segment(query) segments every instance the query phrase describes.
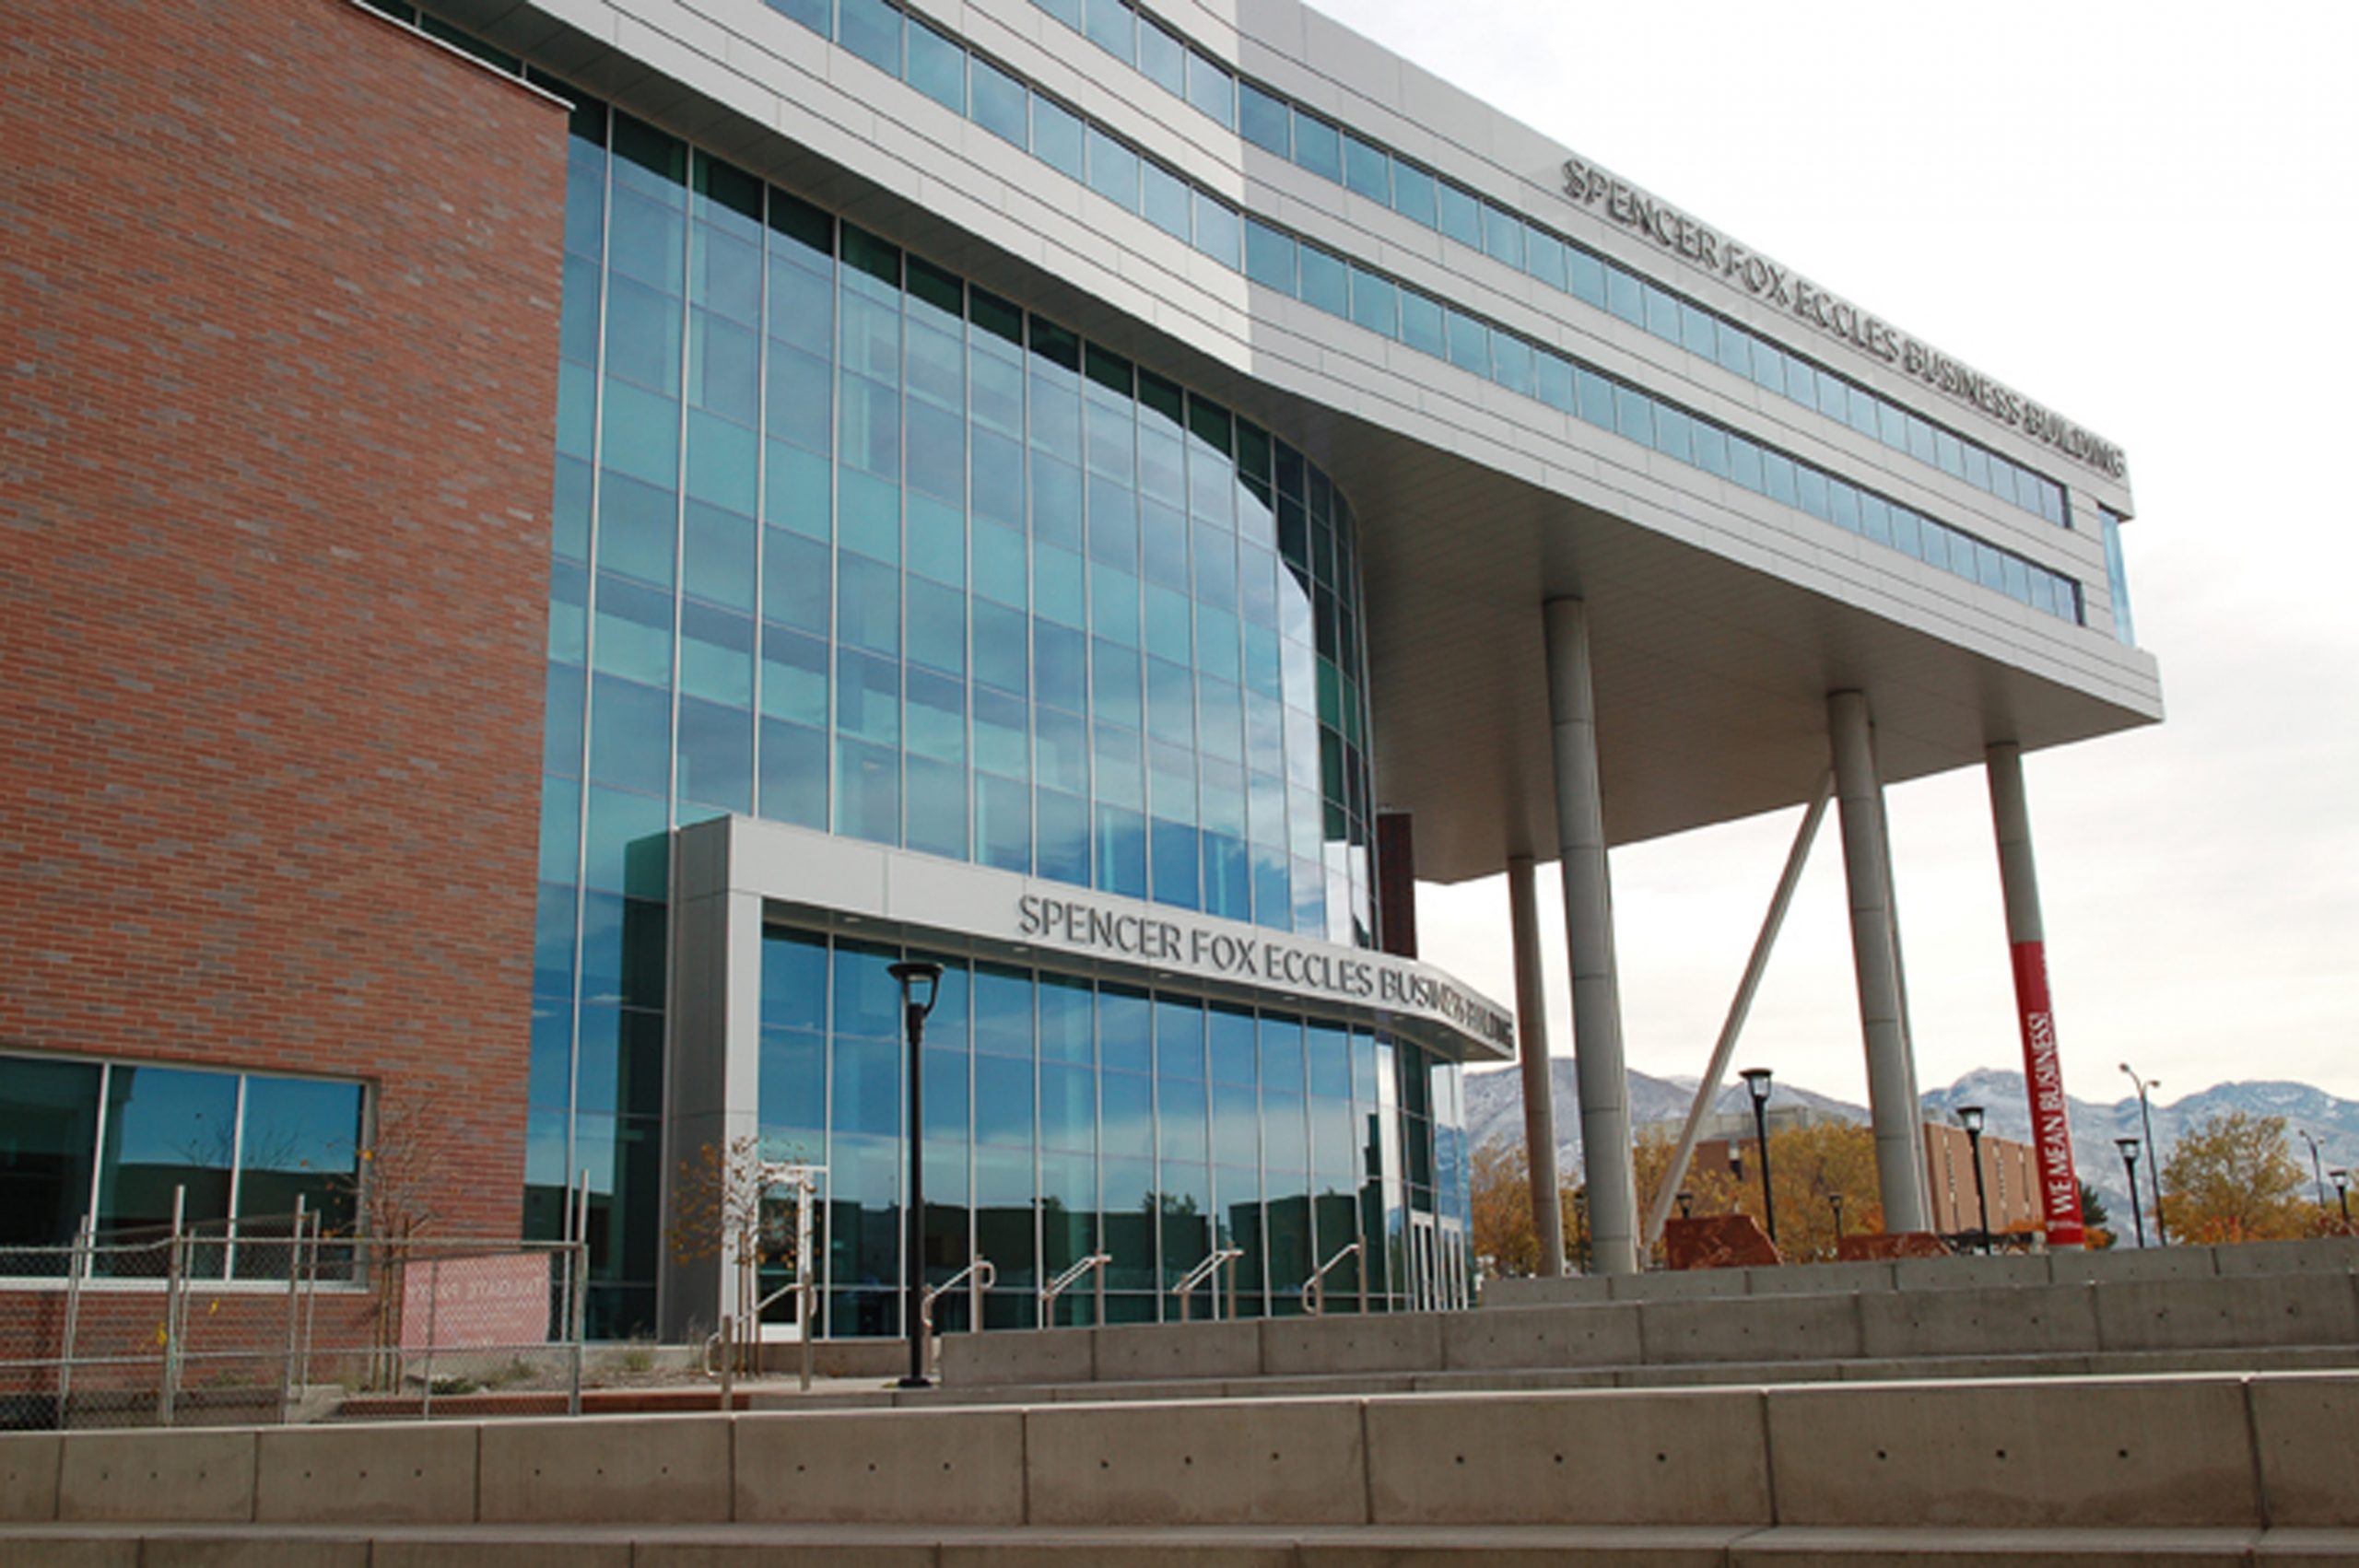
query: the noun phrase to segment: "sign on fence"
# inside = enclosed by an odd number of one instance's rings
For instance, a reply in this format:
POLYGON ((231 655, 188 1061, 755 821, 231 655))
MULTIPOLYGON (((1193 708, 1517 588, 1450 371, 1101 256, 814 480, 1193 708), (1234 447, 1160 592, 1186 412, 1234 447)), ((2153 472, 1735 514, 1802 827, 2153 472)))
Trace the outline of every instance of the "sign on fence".
POLYGON ((400 1344, 405 1352, 537 1345, 549 1341, 551 1304, 550 1255, 545 1252, 412 1259, 405 1265, 400 1344))

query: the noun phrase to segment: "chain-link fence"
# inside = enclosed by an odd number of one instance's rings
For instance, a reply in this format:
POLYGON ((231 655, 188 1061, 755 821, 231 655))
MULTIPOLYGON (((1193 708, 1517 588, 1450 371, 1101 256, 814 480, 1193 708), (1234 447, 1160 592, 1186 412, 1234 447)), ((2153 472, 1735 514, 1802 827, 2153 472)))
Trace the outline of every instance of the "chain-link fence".
POLYGON ((298 1215, 88 1235, 68 1246, 0 1248, 0 1430, 223 1424, 579 1412, 583 1372, 581 1245, 456 1238, 364 1239, 321 1234, 317 1215, 298 1215))

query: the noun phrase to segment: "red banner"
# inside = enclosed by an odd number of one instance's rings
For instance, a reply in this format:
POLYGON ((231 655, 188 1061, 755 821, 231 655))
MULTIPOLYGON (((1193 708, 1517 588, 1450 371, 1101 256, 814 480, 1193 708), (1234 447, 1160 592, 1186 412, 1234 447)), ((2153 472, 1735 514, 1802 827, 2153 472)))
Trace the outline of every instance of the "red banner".
POLYGON ((2013 944, 2013 969, 2021 1023, 2025 1076, 2048 1245, 2059 1246, 2084 1246, 2084 1231, 2071 1142, 2068 1106, 2062 1084, 2042 942, 2035 941, 2013 944))

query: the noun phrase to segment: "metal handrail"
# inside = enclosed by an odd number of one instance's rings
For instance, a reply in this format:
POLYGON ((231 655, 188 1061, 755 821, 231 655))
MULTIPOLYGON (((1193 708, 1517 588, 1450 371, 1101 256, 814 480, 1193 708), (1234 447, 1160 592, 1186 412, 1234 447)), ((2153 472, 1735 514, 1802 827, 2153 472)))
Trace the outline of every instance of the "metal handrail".
MULTIPOLYGON (((1192 1292, 1224 1265, 1244 1256, 1243 1248, 1216 1248, 1178 1282, 1169 1288, 1169 1293, 1180 1299, 1182 1322, 1188 1320, 1192 1292)), ((1217 1287, 1215 1287, 1215 1311, 1217 1316, 1217 1287)))
POLYGON ((921 1297, 921 1318, 925 1330, 931 1335, 933 1325, 933 1307, 937 1298, 967 1282, 972 1276, 974 1291, 987 1292, 994 1287, 996 1281, 996 1267, 988 1259, 978 1258, 966 1268, 941 1283, 927 1289, 921 1297))
POLYGON ((1324 1281, 1327 1275, 1347 1258, 1359 1255, 1362 1251, 1362 1242, 1356 1240, 1341 1247, 1304 1282, 1301 1288, 1306 1316, 1317 1316, 1323 1313, 1324 1300, 1324 1281))
MULTIPOLYGON (((811 1288, 811 1281, 798 1280, 791 1281, 759 1299, 753 1309, 752 1319, 757 1326, 761 1322, 763 1313, 771 1305, 789 1295, 811 1288)), ((713 1363, 713 1352, 721 1344, 725 1337, 722 1331, 717 1330, 705 1339, 700 1364, 704 1375, 709 1379, 718 1378, 722 1374, 713 1363)), ((797 1326, 806 1339, 809 1335, 809 1325, 805 1323, 797 1326)))
POLYGON ((1111 1262, 1110 1253, 1096 1253, 1084 1258, 1040 1288, 1039 1297, 1043 1326, 1047 1325, 1048 1310, 1061 1294, 1092 1271, 1111 1262))

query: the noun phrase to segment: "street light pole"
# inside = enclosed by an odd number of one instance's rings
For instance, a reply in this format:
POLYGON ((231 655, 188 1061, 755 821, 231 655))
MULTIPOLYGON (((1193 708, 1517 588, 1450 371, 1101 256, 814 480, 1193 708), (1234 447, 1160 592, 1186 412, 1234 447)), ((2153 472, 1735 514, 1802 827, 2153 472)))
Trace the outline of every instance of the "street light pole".
POLYGON ((1984 1124, 1984 1108, 1978 1106, 1962 1106, 1955 1108, 1954 1114, 1968 1137, 1975 1177, 1980 1248, 1986 1257, 1991 1253, 1984 1174, 1979 1156, 1979 1144, 1984 1124))
POLYGON ((2115 1141, 2125 1164, 2135 1233, 2138 1246, 2142 1251, 2145 1246, 2142 1213, 2135 1179, 2136 1167, 2141 1145, 2139 1139, 2122 1136, 2115 1141))
POLYGON ((2346 1234, 2350 1232, 2351 1223, 2348 1202, 2348 1191, 2350 1173, 2347 1169, 2338 1168, 2328 1173, 2335 1187, 2343 1229, 2346 1234))
POLYGON ((2157 1224, 2157 1245, 2168 1246, 2167 1232, 2159 1184, 2160 1161, 2154 1146, 2149 1103, 2150 1091, 2159 1088, 2159 1080, 2142 1080, 2126 1062, 2120 1064, 2120 1070, 2131 1079, 2139 1095, 2145 1150, 2149 1164, 2149 1176, 2157 1224))
POLYGON ((1833 1214, 1837 1251, 1844 1235, 1843 1214, 1845 1199, 1841 1192, 1830 1193, 1828 1199, 1833 1214))
POLYGON ((2318 1204, 2323 1213, 2325 1203, 2325 1181, 2318 1141, 2306 1129, 2296 1129, 2308 1145, 2313 1157, 2314 1174, 2318 1204))
POLYGON ((1771 1091, 1772 1070, 1756 1068, 1743 1071, 1741 1074, 1751 1094, 1756 1128, 1764 1201, 1764 1219, 1767 1236, 1774 1248, 1778 1240, 1772 1189, 1766 1106, 1771 1091))
POLYGON ((910 1182, 907 1198, 905 1328, 910 1347, 910 1371, 898 1386, 907 1388, 929 1387, 923 1297, 926 1286, 923 1263, 923 1159, 922 1044, 924 1021, 935 1005, 944 965, 928 960, 906 960, 890 965, 887 972, 900 985, 908 1053, 908 1130, 910 1182))

